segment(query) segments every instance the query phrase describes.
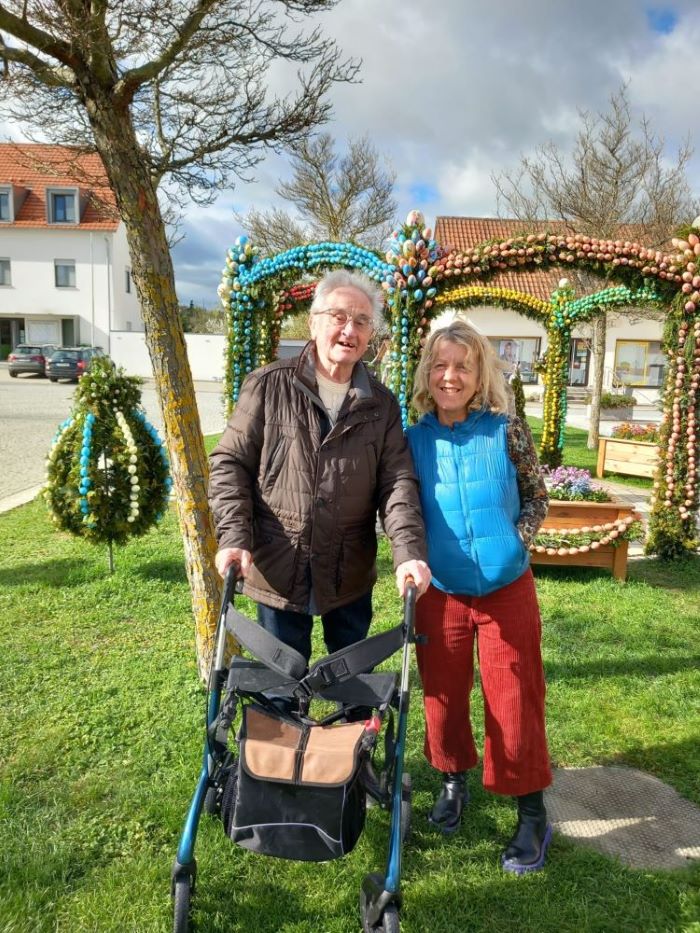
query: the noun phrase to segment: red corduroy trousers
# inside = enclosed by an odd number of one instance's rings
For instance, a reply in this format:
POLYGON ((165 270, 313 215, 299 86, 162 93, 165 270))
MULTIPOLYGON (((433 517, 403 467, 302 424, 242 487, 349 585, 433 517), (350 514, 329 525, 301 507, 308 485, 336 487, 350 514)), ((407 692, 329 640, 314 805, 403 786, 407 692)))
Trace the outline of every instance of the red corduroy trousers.
POLYGON ((424 691, 426 729, 424 754, 432 766, 443 772, 463 772, 476 766, 478 757, 470 720, 470 697, 474 674, 474 643, 476 639, 485 711, 485 732, 483 786, 494 793, 517 796, 545 788, 552 782, 546 738, 544 715, 545 686, 540 647, 541 622, 532 573, 529 568, 518 580, 484 597, 447 594, 431 586, 416 606, 416 632, 429 636, 427 644, 417 646, 417 660, 424 691))

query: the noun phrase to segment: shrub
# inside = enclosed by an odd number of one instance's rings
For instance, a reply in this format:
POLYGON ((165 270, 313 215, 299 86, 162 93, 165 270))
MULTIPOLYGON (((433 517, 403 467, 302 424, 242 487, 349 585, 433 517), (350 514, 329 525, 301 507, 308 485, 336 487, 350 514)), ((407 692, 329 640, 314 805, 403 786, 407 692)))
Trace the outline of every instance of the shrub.
POLYGON ((107 357, 94 360, 75 390, 73 412, 59 427, 47 459, 46 501, 56 527, 95 542, 124 543, 130 535, 143 535, 165 513, 172 484, 167 454, 155 428, 148 422, 141 408, 140 378, 126 375, 107 357))
POLYGON ((513 393, 515 406, 515 411, 517 416, 524 421, 526 417, 525 408, 526 403, 522 380, 518 366, 516 369, 509 379, 509 383, 513 393))
POLYGON ((590 472, 585 469, 580 469, 573 467, 560 466, 552 470, 546 466, 542 468, 550 499, 581 501, 609 501, 610 497, 603 489, 592 484, 590 472))
MULTIPOLYGON (((603 392, 601 395, 601 408, 611 409, 620 408, 628 408, 637 404, 637 399, 633 396, 612 392, 603 392)), ((586 402, 590 404, 592 397, 590 393, 586 395, 586 402)))
POLYGON ((613 428, 611 436, 615 438, 653 443, 658 443, 659 439, 659 430, 658 425, 651 423, 644 424, 638 423, 623 422, 613 428))

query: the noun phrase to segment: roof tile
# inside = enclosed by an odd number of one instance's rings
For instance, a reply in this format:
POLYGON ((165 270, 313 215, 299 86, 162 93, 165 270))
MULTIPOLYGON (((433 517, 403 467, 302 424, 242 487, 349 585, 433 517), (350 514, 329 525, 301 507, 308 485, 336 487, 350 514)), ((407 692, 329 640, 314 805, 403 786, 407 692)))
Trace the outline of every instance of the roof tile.
POLYGON ((0 185, 12 185, 26 189, 27 193, 16 213, 14 223, 8 226, 20 228, 36 228, 54 226, 47 223, 46 190, 53 187, 78 187, 87 199, 79 224, 61 224, 60 229, 71 229, 113 231, 117 229, 119 221, 115 198, 108 181, 104 167, 99 155, 76 148, 44 144, 0 143, 0 185))

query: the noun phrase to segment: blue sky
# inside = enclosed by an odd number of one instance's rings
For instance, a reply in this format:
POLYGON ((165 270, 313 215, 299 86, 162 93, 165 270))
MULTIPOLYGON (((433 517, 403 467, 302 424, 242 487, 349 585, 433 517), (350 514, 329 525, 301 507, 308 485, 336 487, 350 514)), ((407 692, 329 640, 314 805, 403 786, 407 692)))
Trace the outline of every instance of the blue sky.
MULTIPOLYGON (((431 226, 437 214, 496 216, 496 197, 490 174, 517 166, 520 156, 551 140, 569 151, 579 124, 579 110, 602 111, 621 82, 629 82, 629 97, 638 117, 645 112, 671 152, 696 125, 700 67, 700 2, 688 0, 656 5, 638 0, 527 0, 503 0, 489 4, 472 0, 444 0, 440 5, 396 0, 342 0, 333 11, 317 19, 326 32, 336 38, 345 55, 363 59, 361 84, 336 87, 332 96, 334 116, 326 128, 341 142, 366 132, 397 173, 396 195, 401 218, 414 206, 422 210, 431 226)), ((214 306, 225 249, 241 231, 233 212, 276 205, 275 184, 290 173, 286 158, 272 155, 256 169, 256 181, 222 193, 213 206, 188 208, 184 221, 185 240, 173 250, 179 299, 214 306)), ((689 173, 696 192, 700 193, 700 156, 694 156, 689 173)))

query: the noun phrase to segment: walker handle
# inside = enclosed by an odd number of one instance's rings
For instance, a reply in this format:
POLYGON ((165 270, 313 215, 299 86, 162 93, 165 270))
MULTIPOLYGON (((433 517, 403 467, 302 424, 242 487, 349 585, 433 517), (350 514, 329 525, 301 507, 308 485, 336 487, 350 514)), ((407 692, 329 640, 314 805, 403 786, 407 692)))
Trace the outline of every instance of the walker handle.
POLYGON ((415 617, 415 609, 417 598, 417 587, 414 579, 412 575, 408 575, 405 580, 404 599, 404 625, 407 631, 408 641, 411 642, 415 641, 414 625, 415 617))
POLYGON ((227 568, 224 577, 224 583, 221 602, 220 621, 225 617, 228 606, 231 601, 239 578, 240 568, 239 562, 234 560, 227 568))

